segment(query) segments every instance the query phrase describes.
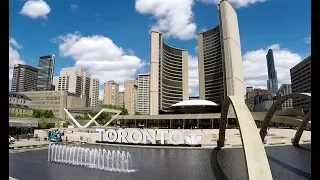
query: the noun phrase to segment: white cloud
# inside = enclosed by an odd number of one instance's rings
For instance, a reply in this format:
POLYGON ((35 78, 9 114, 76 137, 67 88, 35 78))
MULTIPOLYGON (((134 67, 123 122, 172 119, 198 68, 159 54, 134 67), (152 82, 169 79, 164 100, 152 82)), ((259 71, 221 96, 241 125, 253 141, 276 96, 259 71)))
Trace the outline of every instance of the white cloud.
POLYGON ((267 85, 267 81, 268 77, 267 70, 266 56, 268 49, 273 49, 274 58, 276 71, 277 71, 278 83, 279 87, 285 83, 291 83, 290 72, 290 68, 291 68, 302 60, 301 56, 299 54, 291 52, 287 49, 281 48, 279 44, 274 44, 265 49, 260 49, 246 52, 243 56, 243 64, 242 62, 245 84, 245 86, 251 86, 255 88, 262 88, 266 89, 267 85))
POLYGON ((304 40, 306 44, 310 44, 311 42, 311 36, 304 38, 304 40))
POLYGON ((42 0, 28 0, 24 5, 19 13, 25 15, 33 19, 41 18, 45 19, 47 18, 47 14, 49 14, 51 10, 50 6, 44 1, 42 0))
POLYGON ((198 72, 198 58, 194 56, 189 55, 188 58, 188 80, 189 90, 189 94, 192 95, 198 94, 197 90, 199 85, 198 72))
POLYGON ((142 14, 151 14, 157 21, 157 23, 152 25, 151 30, 162 32, 166 37, 171 37, 182 40, 186 40, 194 38, 196 30, 196 25, 193 21, 193 16, 192 7, 194 3, 194 0, 135 0, 135 7, 136 11, 142 14))
POLYGON ((15 39, 10 37, 9 40, 9 46, 10 44, 13 45, 15 48, 20 49, 24 47, 18 43, 17 42, 15 39))
POLYGON ((74 11, 80 7, 76 4, 71 4, 70 6, 73 11, 74 11))
MULTIPOLYGON (((229 0, 229 1, 235 8, 239 8, 248 6, 255 3, 261 2, 265 2, 267 0, 229 0)), ((200 1, 204 3, 213 4, 220 4, 218 3, 222 0, 197 0, 200 1)))
POLYGON ((103 84, 109 80, 113 80, 121 85, 124 83, 124 80, 133 79, 135 74, 138 69, 144 66, 143 61, 139 58, 131 54, 127 54, 123 49, 119 47, 110 39, 101 35, 83 36, 82 37, 80 33, 76 32, 72 34, 61 35, 54 39, 54 42, 58 43, 59 47, 60 55, 64 57, 72 57, 75 61, 75 65, 81 66, 85 68, 93 77, 99 79, 101 84, 103 84))
POLYGON ((25 64, 25 63, 21 58, 19 52, 15 49, 13 49, 17 47, 16 46, 20 47, 21 48, 22 46, 18 44, 16 40, 13 38, 9 38, 9 80, 13 79, 12 78, 13 72, 13 68, 15 64, 25 64))

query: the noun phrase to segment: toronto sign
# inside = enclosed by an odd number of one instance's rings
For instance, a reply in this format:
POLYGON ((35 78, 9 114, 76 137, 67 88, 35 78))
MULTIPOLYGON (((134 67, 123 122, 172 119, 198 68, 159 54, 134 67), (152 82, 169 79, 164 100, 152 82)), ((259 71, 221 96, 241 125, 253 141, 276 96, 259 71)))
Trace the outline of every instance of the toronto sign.
POLYGON ((109 142, 125 143, 144 144, 150 143, 152 144, 156 144, 157 136, 160 136, 160 144, 170 144, 177 145, 181 144, 198 145, 201 140, 201 136, 197 135, 198 134, 194 131, 187 135, 184 135, 181 131, 177 130, 164 130, 142 129, 136 129, 128 131, 125 129, 116 129, 118 130, 112 129, 96 129, 96 130, 99 134, 99 141, 102 142, 104 141, 109 142), (168 143, 165 143, 165 137, 166 133, 168 138, 168 143), (177 138, 172 138, 175 136, 177 138))

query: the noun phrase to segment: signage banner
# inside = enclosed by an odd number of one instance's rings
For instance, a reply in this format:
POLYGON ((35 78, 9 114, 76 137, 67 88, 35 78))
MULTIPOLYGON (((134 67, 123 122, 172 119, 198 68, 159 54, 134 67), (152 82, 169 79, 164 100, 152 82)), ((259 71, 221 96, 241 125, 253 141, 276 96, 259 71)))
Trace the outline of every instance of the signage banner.
POLYGON ((169 134, 167 135, 169 144, 177 145, 184 144, 194 145, 198 145, 201 140, 201 136, 197 135, 198 134, 194 131, 187 135, 184 135, 181 131, 177 130, 164 130, 142 129, 133 129, 128 131, 127 129, 107 129, 109 130, 103 129, 96 129, 96 130, 99 134, 99 140, 100 142, 105 141, 109 142, 128 143, 141 144, 139 143, 145 144, 149 143, 154 144, 156 144, 156 137, 160 135, 160 144, 165 144, 165 134, 169 134), (179 138, 174 140, 173 136, 177 137, 179 138))

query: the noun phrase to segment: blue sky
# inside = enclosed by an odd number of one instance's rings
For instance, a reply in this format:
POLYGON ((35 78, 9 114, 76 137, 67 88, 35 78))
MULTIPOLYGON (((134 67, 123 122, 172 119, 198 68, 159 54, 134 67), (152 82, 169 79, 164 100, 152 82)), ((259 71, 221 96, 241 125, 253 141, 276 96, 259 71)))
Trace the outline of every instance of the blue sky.
MULTIPOLYGON (((12 68, 15 63, 27 63, 36 67, 39 56, 50 54, 56 54, 55 76, 59 74, 61 68, 80 65, 86 68, 92 75, 100 80, 101 90, 103 87, 103 83, 112 79, 123 85, 124 80, 133 78, 137 73, 148 72, 150 36, 149 31, 153 29, 163 32, 165 36, 165 43, 188 50, 189 56, 189 90, 192 95, 198 94, 198 86, 196 40, 195 35, 202 30, 213 28, 218 25, 217 0, 89 0, 49 0, 45 1, 39 0, 10 0, 9 70, 12 74, 12 68)), ((230 0, 231 4, 235 7, 238 17, 240 32, 243 61, 243 69, 246 86, 252 86, 262 88, 266 88, 267 73, 265 56, 268 48, 272 48, 274 52, 276 69, 278 73, 279 86, 283 83, 290 83, 289 69, 310 54, 311 31, 310 0, 230 0)), ((9 74, 9 83, 10 85, 11 74, 9 74)))

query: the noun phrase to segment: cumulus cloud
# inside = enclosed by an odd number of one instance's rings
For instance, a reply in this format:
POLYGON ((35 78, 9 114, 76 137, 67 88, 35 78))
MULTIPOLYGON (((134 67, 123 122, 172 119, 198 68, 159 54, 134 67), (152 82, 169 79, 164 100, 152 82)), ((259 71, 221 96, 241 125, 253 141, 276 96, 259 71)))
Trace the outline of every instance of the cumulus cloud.
POLYGON ((18 43, 17 42, 15 39, 10 37, 9 40, 9 45, 11 45, 18 49, 20 49, 24 47, 18 43))
POLYGON ((198 77, 198 58, 194 56, 189 55, 188 58, 188 76, 189 94, 192 95, 197 95, 198 93, 199 80, 198 77))
POLYGON ((192 7, 194 3, 194 0, 135 0, 135 7, 136 11, 142 14, 149 14, 153 16, 157 20, 156 24, 153 24, 151 30, 159 31, 163 33, 165 37, 171 37, 182 40, 186 40, 194 38, 196 30, 196 25, 193 21, 193 16, 192 7))
POLYGON ((71 4, 70 6, 73 11, 74 11, 80 7, 76 4, 71 4))
POLYGON ((310 44, 311 42, 311 36, 304 38, 304 40, 306 44, 310 44))
POLYGON ((16 49, 18 48, 22 48, 23 47, 19 44, 17 42, 14 38, 9 38, 9 80, 13 79, 12 78, 13 72, 13 68, 15 64, 25 64, 25 63, 21 58, 19 53, 16 49))
MULTIPOLYGON (((267 0, 229 0, 229 1, 235 8, 239 8, 248 6, 252 4, 261 2, 265 2, 267 0)), ((220 4, 218 3, 222 0, 197 0, 203 2, 203 3, 214 4, 220 4)))
POLYGON ((265 49, 260 49, 246 52, 243 56, 243 69, 245 84, 246 87, 251 86, 255 88, 262 88, 267 89, 267 82, 268 76, 267 69, 266 56, 268 49, 273 49, 274 58, 276 71, 277 71, 278 82, 279 88, 283 84, 287 83, 291 84, 290 72, 290 68, 291 68, 302 60, 301 56, 299 54, 291 52, 289 49, 281 48, 279 44, 274 44, 265 49))
POLYGON ((99 79, 101 84, 103 84, 109 80, 113 80, 119 84, 123 84, 125 80, 132 79, 138 69, 144 66, 144 64, 142 60, 132 54, 127 54, 123 49, 119 47, 110 39, 101 35, 83 36, 80 33, 77 32, 68 34, 64 35, 61 35, 54 39, 54 42, 58 44, 59 46, 60 55, 64 57, 72 57, 75 61, 75 65, 84 67, 93 77, 99 79))
POLYGON ((33 19, 41 18, 45 19, 47 18, 47 14, 49 14, 51 10, 50 6, 44 1, 42 0, 28 0, 24 5, 19 13, 25 15, 33 19))

